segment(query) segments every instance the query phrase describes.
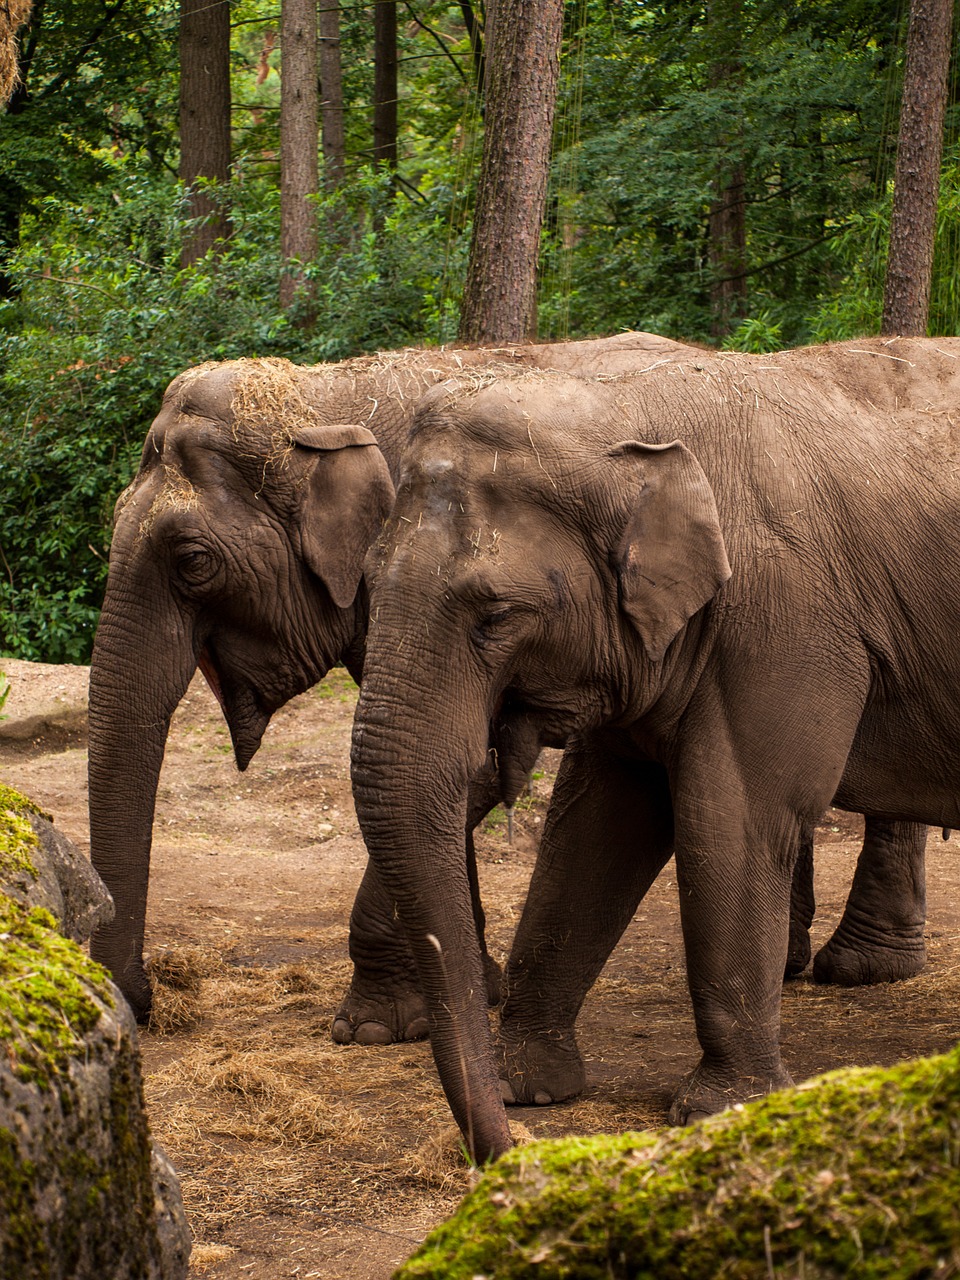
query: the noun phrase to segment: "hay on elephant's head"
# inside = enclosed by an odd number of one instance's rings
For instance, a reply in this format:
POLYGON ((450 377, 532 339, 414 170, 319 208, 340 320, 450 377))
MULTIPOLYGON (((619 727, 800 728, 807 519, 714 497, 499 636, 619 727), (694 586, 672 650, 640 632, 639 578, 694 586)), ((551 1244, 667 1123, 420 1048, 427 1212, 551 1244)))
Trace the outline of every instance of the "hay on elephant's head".
POLYGON ((0 105, 5 106, 15 89, 19 76, 17 34, 19 30, 28 20, 32 5, 32 0, 0 0, 0 105))

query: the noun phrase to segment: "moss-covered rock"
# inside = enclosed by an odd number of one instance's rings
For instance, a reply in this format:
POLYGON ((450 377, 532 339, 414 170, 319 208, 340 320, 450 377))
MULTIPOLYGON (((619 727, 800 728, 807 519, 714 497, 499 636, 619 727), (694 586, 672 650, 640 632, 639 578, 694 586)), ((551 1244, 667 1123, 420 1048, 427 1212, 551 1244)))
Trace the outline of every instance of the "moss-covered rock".
POLYGON ((727 1112, 690 1129, 549 1141, 515 1149, 493 1165, 450 1219, 435 1231, 397 1274, 397 1280, 425 1277, 512 1280, 519 1277, 654 1280, 808 1278, 946 1277, 960 1275, 960 1046, 949 1054, 887 1068, 853 1069, 831 1073, 800 1087, 727 1112))
MULTIPOLYGON (((28 1280, 80 1280, 135 1276, 139 1280, 182 1280, 188 1267, 189 1241, 176 1175, 150 1138, 143 1101, 136 1027, 132 1014, 104 970, 58 932, 54 918, 43 908, 27 906, 0 892, 0 1276, 28 1280)), ((0 823, 6 872, 27 890, 45 851, 33 825, 38 810, 5 788, 0 796, 0 823)))
POLYGON ((89 862, 68 839, 56 830, 49 815, 21 794, 0 783, 0 891, 25 907, 44 907, 55 917, 60 931, 75 941, 86 941, 97 926, 113 918, 113 904, 108 892, 89 862))

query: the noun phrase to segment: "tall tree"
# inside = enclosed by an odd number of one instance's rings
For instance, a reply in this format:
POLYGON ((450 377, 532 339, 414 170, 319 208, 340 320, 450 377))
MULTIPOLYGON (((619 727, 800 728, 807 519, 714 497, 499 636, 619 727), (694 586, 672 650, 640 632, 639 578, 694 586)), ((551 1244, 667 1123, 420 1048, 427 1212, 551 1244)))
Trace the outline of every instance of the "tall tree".
POLYGON ((374 61, 373 155, 375 163, 395 169, 397 165, 398 103, 397 0, 374 0, 374 61))
POLYGON ((460 337, 462 341, 488 343, 519 341, 534 334, 538 253, 546 198, 552 130, 556 103, 564 0, 497 0, 491 43, 488 27, 485 131, 472 239, 460 321, 460 337))
POLYGON ((324 160, 324 183, 329 190, 338 186, 345 175, 345 138, 340 29, 340 10, 337 0, 320 0, 319 19, 319 74, 321 95, 322 149, 324 160))
POLYGON ((198 178, 227 182, 230 166, 230 25, 229 0, 180 0, 179 52, 180 56, 180 176, 189 189, 189 216, 203 220, 183 248, 182 261, 185 266, 205 255, 229 230, 227 221, 208 192, 198 185, 198 178))
MULTIPOLYGON (((718 159, 713 180, 714 197, 710 206, 708 221, 708 251, 712 277, 710 286, 713 336, 719 338, 728 335, 743 311, 746 294, 746 213, 744 164, 736 154, 738 139, 737 120, 733 117, 728 119, 718 143, 718 159)), ((707 7, 708 31, 713 51, 708 77, 711 88, 728 92, 742 84, 743 70, 739 47, 742 22, 742 0, 709 0, 707 7)))
POLYGON ((922 335, 927 332, 945 111, 947 99, 953 0, 911 0, 895 177, 889 252, 885 283, 881 334, 922 335))
POLYGON ((290 307, 298 290, 305 286, 302 270, 287 265, 293 260, 308 264, 317 254, 316 210, 312 199, 318 189, 317 0, 282 0, 281 53, 281 254, 285 265, 280 284, 280 305, 290 307))

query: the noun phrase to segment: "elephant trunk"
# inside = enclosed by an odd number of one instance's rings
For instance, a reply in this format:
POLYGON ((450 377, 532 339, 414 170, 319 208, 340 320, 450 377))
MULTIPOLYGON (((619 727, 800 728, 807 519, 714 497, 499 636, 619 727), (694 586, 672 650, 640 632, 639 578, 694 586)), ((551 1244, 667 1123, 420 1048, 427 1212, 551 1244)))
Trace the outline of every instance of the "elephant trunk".
POLYGON ((371 669, 368 656, 353 738, 352 772, 357 813, 368 851, 394 901, 412 947, 430 1018, 430 1040, 442 1086, 471 1153, 478 1163, 496 1157, 512 1145, 496 1072, 488 1018, 485 981, 473 913, 464 847, 468 781, 486 752, 482 731, 465 733, 463 723, 454 725, 442 699, 428 706, 418 688, 415 697, 397 697, 395 687, 388 696, 384 684, 371 669), (444 748, 459 742, 459 750, 444 748))
POLYGON ((177 626, 161 636, 158 628, 136 623, 137 611, 115 608, 108 590, 92 656, 89 702, 89 804, 91 861, 113 897, 116 911, 112 923, 99 927, 91 940, 91 956, 109 969, 138 1019, 144 1021, 150 1011, 151 993, 142 955, 155 800, 170 720, 197 666, 193 649, 177 626))

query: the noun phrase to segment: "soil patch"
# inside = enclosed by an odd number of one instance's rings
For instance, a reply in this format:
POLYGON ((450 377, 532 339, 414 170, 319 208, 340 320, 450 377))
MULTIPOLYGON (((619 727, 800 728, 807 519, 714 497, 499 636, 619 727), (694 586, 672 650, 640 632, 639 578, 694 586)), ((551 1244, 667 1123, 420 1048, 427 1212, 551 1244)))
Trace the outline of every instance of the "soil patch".
MULTIPOLYGON (((333 1045, 328 1028, 350 973, 346 942, 349 911, 365 862, 349 788, 348 749, 355 690, 345 673, 338 671, 278 712, 248 772, 237 774, 220 710, 201 679, 195 680, 174 719, 158 796, 147 941, 161 989, 155 1026, 141 1037, 152 1128, 177 1166, 196 1243, 192 1274, 226 1280, 320 1279, 384 1280, 467 1188, 427 1044, 362 1048, 333 1045)), ((647 897, 587 1001, 578 1029, 590 1083, 581 1100, 555 1108, 517 1108, 511 1117, 536 1137, 662 1125, 673 1088, 698 1055, 685 977, 672 863, 647 897)), ((784 1059, 797 1080, 842 1065, 882 1063, 944 1050, 960 1039, 960 835, 944 844, 936 831, 928 844, 928 969, 905 983, 852 990, 821 988, 804 978, 784 988, 784 1059)), ((11 686, 0 744, 0 780, 24 791, 53 814, 59 827, 86 849, 86 669, 2 661, 11 686)), ((501 814, 490 816, 477 842, 493 952, 504 957, 521 909, 558 757, 547 751, 541 761, 530 798, 519 804, 512 845, 501 814)), ((818 832, 816 947, 826 940, 841 912, 859 848, 861 820, 831 809, 818 832)))

